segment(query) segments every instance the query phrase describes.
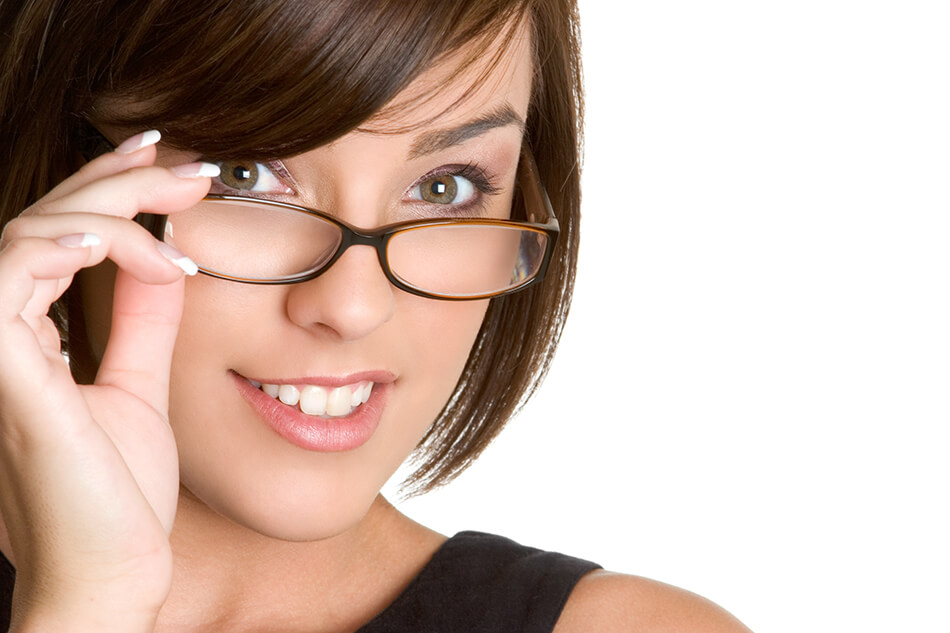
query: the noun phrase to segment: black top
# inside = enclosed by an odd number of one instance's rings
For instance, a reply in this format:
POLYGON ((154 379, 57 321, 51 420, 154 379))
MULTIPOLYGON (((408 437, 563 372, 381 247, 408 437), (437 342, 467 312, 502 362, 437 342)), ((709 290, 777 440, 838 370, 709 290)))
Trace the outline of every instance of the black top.
POLYGON ((500 536, 471 531, 460 533, 447 540, 402 594, 385 610, 356 633, 549 633, 553 628, 574 586, 587 573, 600 567, 596 564, 560 554, 526 547, 500 536))
MULTIPOLYGON (((365 633, 549 633, 553 628, 574 586, 587 573, 600 567, 596 564, 560 554, 522 546, 506 538, 484 533, 468 531, 459 533, 445 542, 399 597, 380 614, 356 632, 365 633)), ((8 630, 14 570, 7 560, 0 554, 0 631, 8 630)))

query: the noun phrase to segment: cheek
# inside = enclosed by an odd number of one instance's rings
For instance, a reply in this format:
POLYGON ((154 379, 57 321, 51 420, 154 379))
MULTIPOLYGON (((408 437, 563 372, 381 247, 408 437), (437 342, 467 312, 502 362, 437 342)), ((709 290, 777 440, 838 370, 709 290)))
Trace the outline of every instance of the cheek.
POLYGON ((200 275, 187 281, 184 311, 175 350, 176 363, 180 357, 182 366, 191 363, 204 365, 228 363, 228 356, 245 351, 263 353, 252 348, 257 345, 266 346, 273 350, 280 339, 279 325, 286 317, 283 310, 280 290, 276 288, 258 288, 221 281, 200 275))
MULTIPOLYGON (((443 302, 422 299, 427 305, 418 311, 411 328, 414 338, 414 348, 417 362, 412 365, 411 372, 425 377, 431 388, 430 394, 439 394, 435 398, 438 412, 449 398, 467 361, 473 344, 483 321, 488 301, 458 302, 443 302)), ((424 396, 423 389, 418 396, 424 396)))
POLYGON ((401 359, 397 384, 398 397, 392 401, 391 435, 385 440, 400 448, 393 455, 396 459, 390 465, 394 471, 414 448, 445 406, 456 387, 484 318, 489 301, 461 302, 445 302, 405 295, 397 309, 389 344, 398 346, 401 359))

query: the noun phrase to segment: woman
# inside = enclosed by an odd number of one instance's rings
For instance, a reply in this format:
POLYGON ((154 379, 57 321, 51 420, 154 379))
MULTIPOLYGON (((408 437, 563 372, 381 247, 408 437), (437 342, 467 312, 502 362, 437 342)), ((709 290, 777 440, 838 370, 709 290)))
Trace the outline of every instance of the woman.
POLYGON ((0 373, 2 551, 16 568, 11 630, 215 631, 538 630, 745 630, 725 613, 695 596, 646 580, 601 572, 592 563, 536 552, 488 535, 464 534, 448 540, 400 515, 378 493, 385 480, 413 450, 420 464, 410 484, 419 492, 446 483, 478 456, 543 374, 567 311, 577 249, 579 68, 574 6, 564 1, 393 2, 54 2, 0 6, 5 29, 0 105, 5 170, 0 261, 0 343, 6 355, 0 373))

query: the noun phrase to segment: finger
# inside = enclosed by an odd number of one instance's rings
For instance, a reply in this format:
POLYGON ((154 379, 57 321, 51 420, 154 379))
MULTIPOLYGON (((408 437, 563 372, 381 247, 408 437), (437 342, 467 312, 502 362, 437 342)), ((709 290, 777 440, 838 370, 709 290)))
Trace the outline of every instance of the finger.
POLYGON ((4 297, 0 305, 0 324, 18 320, 33 297, 38 281, 68 279, 89 259, 91 247, 69 247, 61 245, 52 240, 33 237, 16 240, 0 251, 0 296, 4 297))
POLYGON ((56 199, 43 198, 24 213, 28 215, 54 215, 68 212, 81 211, 131 218, 141 212, 167 214, 193 207, 210 190, 211 182, 210 178, 220 173, 218 166, 210 163, 190 163, 170 168, 152 166, 136 167, 91 182, 56 199))
POLYGON ((10 222, 6 227, 0 244, 10 244, 20 239, 40 237, 55 240, 65 235, 96 234, 100 243, 89 247, 87 260, 82 267, 92 266, 108 258, 143 282, 159 284, 173 282, 181 276, 182 270, 192 275, 196 267, 189 259, 179 260, 184 256, 167 245, 157 241, 141 226, 127 219, 92 213, 65 213, 67 214, 20 217, 10 222))
POLYGON ((56 298, 48 288, 56 288, 58 280, 71 277, 88 256, 88 248, 68 248, 49 240, 33 238, 16 241, 0 255, 0 295, 4 299, 0 304, 0 348, 17 362, 0 362, 0 408, 31 406, 36 395, 49 388, 52 372, 68 375, 65 363, 59 355, 59 341, 51 322, 46 317, 46 311, 32 317, 22 314, 36 294, 46 287, 47 303, 56 298), (39 330, 29 322, 37 318, 44 320, 39 330), (51 358, 59 362, 51 365, 51 358))
POLYGON ((156 150, 155 145, 161 137, 160 133, 155 130, 150 130, 131 137, 122 143, 113 152, 108 152, 85 164, 74 174, 58 185, 45 195, 44 199, 50 202, 57 200, 93 182, 111 175, 117 174, 132 168, 153 165, 156 157, 156 150))
POLYGON ((134 394, 167 416, 169 379, 172 355, 184 303, 184 281, 162 285, 145 284, 120 269, 117 275, 114 294, 111 332, 95 384, 114 386, 134 394))

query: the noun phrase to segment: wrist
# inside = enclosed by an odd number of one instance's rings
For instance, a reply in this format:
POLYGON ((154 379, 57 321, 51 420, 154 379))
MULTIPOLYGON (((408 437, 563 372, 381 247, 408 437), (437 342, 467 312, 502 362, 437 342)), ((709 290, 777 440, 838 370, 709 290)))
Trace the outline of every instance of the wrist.
POLYGON ((107 611, 97 612, 93 609, 84 609, 80 612, 66 608, 53 611, 46 610, 40 611, 33 610, 22 615, 14 608, 9 633, 150 633, 154 630, 155 617, 128 613, 122 614, 107 611))
POLYGON ((19 582, 18 576, 13 595, 10 632, 21 633, 151 633, 167 592, 158 600, 152 591, 144 592, 132 582, 123 585, 101 584, 88 586, 72 584, 68 589, 53 590, 19 582))

